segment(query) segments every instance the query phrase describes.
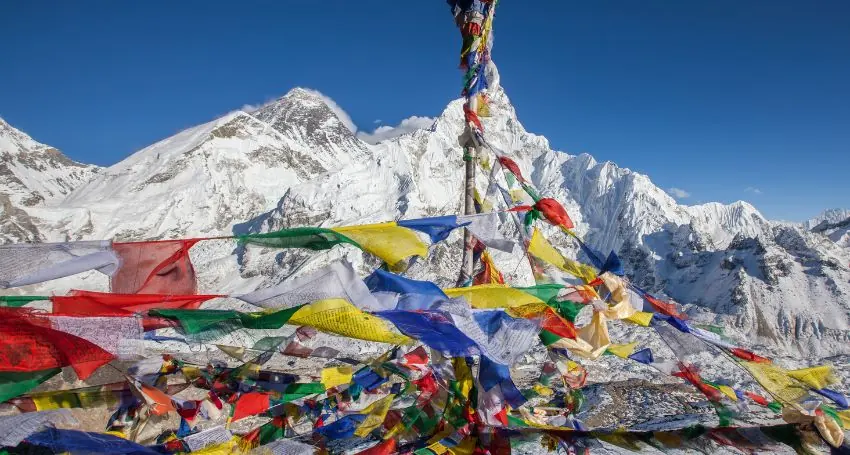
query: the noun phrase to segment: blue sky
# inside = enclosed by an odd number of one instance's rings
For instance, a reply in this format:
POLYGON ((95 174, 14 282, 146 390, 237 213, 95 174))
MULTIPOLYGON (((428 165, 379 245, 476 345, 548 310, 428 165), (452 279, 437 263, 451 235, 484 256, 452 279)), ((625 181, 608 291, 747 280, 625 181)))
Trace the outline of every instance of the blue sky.
MULTIPOLYGON (((773 219, 804 220, 829 207, 850 207, 850 1, 720 0, 711 2, 654 0, 534 1, 502 0, 497 10, 494 59, 521 121, 529 131, 545 135, 555 148, 574 154, 585 152, 644 173, 663 189, 680 188, 683 203, 748 200, 773 219)), ((410 116, 436 116, 459 91, 461 75, 457 69, 458 36, 443 0, 395 2, 361 0, 250 2, 186 1, 119 2, 102 0, 72 1, 7 2, 0 10, 0 116, 38 140, 57 147, 76 160, 108 166, 155 141, 248 104, 260 104, 299 85, 320 90, 344 108, 361 131, 374 130, 376 119, 393 126, 410 116)))

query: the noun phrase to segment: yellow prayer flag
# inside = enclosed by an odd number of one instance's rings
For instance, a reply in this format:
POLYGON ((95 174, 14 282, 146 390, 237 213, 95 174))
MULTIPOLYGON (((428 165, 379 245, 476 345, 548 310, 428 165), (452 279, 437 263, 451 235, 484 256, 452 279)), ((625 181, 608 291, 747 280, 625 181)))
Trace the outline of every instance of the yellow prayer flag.
POLYGON ((650 325, 653 317, 653 313, 647 312, 638 311, 632 315, 624 319, 624 320, 646 327, 650 325))
POLYGON ((453 358, 452 363, 454 368, 455 376, 461 394, 464 398, 468 397, 473 385, 473 380, 472 373, 465 359, 461 358, 453 358))
POLYGON ((226 354, 238 360, 244 360, 245 351, 245 347, 230 346, 224 345, 216 345, 217 348, 226 354))
POLYGON ((791 377, 805 383, 815 389, 821 389, 826 387, 835 382, 835 378, 831 365, 821 365, 818 366, 787 371, 787 374, 791 377))
POLYGON ((850 410, 846 410, 838 412, 837 412, 839 419, 841 422, 842 427, 846 430, 850 430, 850 410))
POLYGON ((235 436, 225 443, 209 446, 200 450, 190 452, 194 455, 229 455, 233 453, 244 453, 240 450, 234 451, 239 445, 241 439, 237 436, 235 436))
POLYGON ((453 455, 472 455, 476 446, 477 438, 472 436, 468 436, 460 442, 461 443, 454 447, 448 449, 449 453, 453 455))
POLYGON ((355 436, 364 437, 383 424, 395 396, 391 394, 371 404, 362 411, 362 414, 366 414, 367 416, 354 432, 355 436))
POLYGON ((501 284, 498 279, 501 275, 501 274, 489 253, 485 249, 482 253, 480 258, 481 262, 486 264, 490 270, 490 282, 485 284, 501 284))
POLYGON ((309 326, 321 331, 357 339, 396 344, 404 344, 410 342, 410 338, 392 331, 385 321, 362 311, 344 299, 327 299, 303 306, 293 315, 287 323, 291 325, 300 325, 309 326))
POLYGON ((800 385, 789 376, 787 371, 779 367, 772 363, 748 362, 745 361, 740 363, 750 372, 760 385, 785 404, 792 404, 808 394, 808 390, 800 385))
POLYGON ((355 241, 366 251, 385 261, 393 270, 398 270, 404 267, 404 260, 412 256, 427 256, 428 250, 427 246, 414 231, 400 226, 393 222, 377 224, 332 228, 332 230, 348 237, 355 241))
POLYGON ((490 284, 459 288, 444 289, 445 293, 451 298, 463 297, 472 307, 480 309, 503 308, 512 308, 519 307, 530 304, 541 304, 545 305, 545 302, 530 294, 515 288, 499 284, 490 284))
POLYGON ((732 387, 725 385, 717 385, 717 389, 732 400, 733 401, 738 401, 738 399, 737 395, 732 387))
POLYGON ((596 271, 591 267, 566 258, 546 240, 540 232, 535 228, 528 246, 528 252, 535 257, 560 269, 588 283, 596 278, 596 271))
POLYGON ((621 358, 626 359, 634 352, 638 342, 632 342, 625 344, 611 344, 607 349, 608 352, 621 358))
POLYGON ((350 384, 353 374, 353 370, 351 366, 344 366, 330 367, 326 368, 321 371, 321 382, 325 387, 327 389, 341 385, 350 384))

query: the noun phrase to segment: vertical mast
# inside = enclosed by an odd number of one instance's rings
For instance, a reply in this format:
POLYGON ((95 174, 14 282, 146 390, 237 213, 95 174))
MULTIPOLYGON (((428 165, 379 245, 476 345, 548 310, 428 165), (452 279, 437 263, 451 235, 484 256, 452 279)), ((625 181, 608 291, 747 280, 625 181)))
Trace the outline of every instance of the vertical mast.
MULTIPOLYGON (((464 151, 463 157, 465 164, 464 214, 471 215, 476 213, 474 197, 475 187, 475 167, 483 133, 483 127, 478 116, 479 107, 487 102, 482 92, 487 86, 486 68, 490 63, 490 50, 493 14, 497 0, 448 0, 463 39, 460 68, 465 71, 463 94, 466 100, 463 107, 465 123, 464 131, 458 140, 464 151)), ((474 238, 469 230, 465 228, 463 257, 457 286, 466 286, 472 278, 474 262, 473 258, 474 238)))

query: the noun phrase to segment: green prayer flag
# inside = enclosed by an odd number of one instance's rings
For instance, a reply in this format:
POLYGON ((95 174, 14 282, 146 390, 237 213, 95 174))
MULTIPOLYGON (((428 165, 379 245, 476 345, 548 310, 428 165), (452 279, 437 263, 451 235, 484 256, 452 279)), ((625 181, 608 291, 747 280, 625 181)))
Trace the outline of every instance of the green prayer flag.
POLYGON ((212 328, 223 323, 235 324, 250 329, 277 329, 283 326, 301 306, 270 312, 242 313, 237 311, 227 310, 181 309, 166 309, 150 310, 151 315, 177 320, 185 331, 190 334, 195 334, 212 328))
POLYGON ((557 297, 559 291, 566 287, 563 285, 551 283, 541 284, 528 287, 518 287, 514 288, 527 293, 533 295, 543 301, 548 302, 557 297))
POLYGON ((2 402, 21 395, 34 388, 60 372, 61 368, 45 370, 31 372, 0 372, 0 402, 2 402))
POLYGON ((297 383, 289 384, 282 396, 282 402, 288 402, 293 401, 306 396, 317 394, 324 393, 326 389, 322 383, 319 382, 315 383, 297 383))
POLYGON ((548 346, 560 340, 562 337, 542 328, 539 334, 541 341, 544 346, 548 346))
POLYGON ((359 244, 350 238, 344 235, 329 229, 312 227, 301 227, 260 234, 252 234, 237 236, 238 242, 263 246, 282 248, 304 248, 312 250, 324 250, 329 249, 338 244, 346 243, 360 248, 359 244))
POLYGON ((13 307, 20 307, 29 303, 33 301, 38 301, 49 300, 49 297, 45 296, 0 296, 0 306, 13 307))

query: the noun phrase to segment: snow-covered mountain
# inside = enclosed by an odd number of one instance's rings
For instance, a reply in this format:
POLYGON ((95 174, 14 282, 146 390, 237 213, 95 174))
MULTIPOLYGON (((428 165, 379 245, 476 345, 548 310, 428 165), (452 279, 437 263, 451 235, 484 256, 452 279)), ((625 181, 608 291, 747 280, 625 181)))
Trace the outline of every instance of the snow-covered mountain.
MULTIPOLYGON (((30 224, 24 231, 38 233, 28 237, 0 229, 4 241, 115 238, 123 240, 223 235, 267 231, 293 226, 358 224, 454 213, 461 211, 462 155, 457 139, 463 126, 461 100, 452 101, 428 130, 418 130, 371 146, 359 140, 314 91, 298 89, 252 113, 238 111, 158 142, 76 184, 65 199, 28 208, 25 218, 16 204, 0 213, 0 226, 30 224)), ((696 321, 730 326, 730 335, 773 352, 803 352, 815 356, 850 354, 850 251, 807 227, 769 221, 747 202, 681 206, 646 176, 584 154, 576 156, 552 150, 545 138, 525 131, 504 91, 491 91, 491 117, 483 119, 489 144, 512 156, 541 193, 561 200, 587 242, 601 251, 616 250, 625 261, 630 277, 639 285, 685 304, 696 321)), ((191 251, 204 291, 223 292, 255 288, 319 266, 344 254, 365 272, 373 260, 353 248, 339 247, 325 253, 236 248, 232 241, 201 243, 191 251)), ((457 233, 412 269, 410 274, 448 284, 456 277, 460 248, 457 233)), ((499 254, 494 256, 512 283, 530 284, 530 275, 521 255, 499 254)), ((38 291, 65 291, 68 287, 105 288, 106 279, 95 273, 42 285, 38 291)), ((569 240, 552 232, 550 238, 570 256, 579 253, 569 240)), ((20 203, 20 194, 2 187, 1 195, 20 203)), ((478 188, 483 194, 489 175, 479 171, 478 188)), ((510 217, 504 217, 506 233, 516 229, 510 217)), ((497 182, 506 186, 505 176, 496 173, 497 182)))
POLYGON ((91 179, 101 169, 97 166, 83 164, 71 160, 55 148, 39 143, 23 132, 16 129, 0 118, 0 238, 21 241, 37 241, 42 239, 37 227, 38 221, 32 218, 29 213, 33 208, 53 206, 60 202, 74 189, 91 179))

